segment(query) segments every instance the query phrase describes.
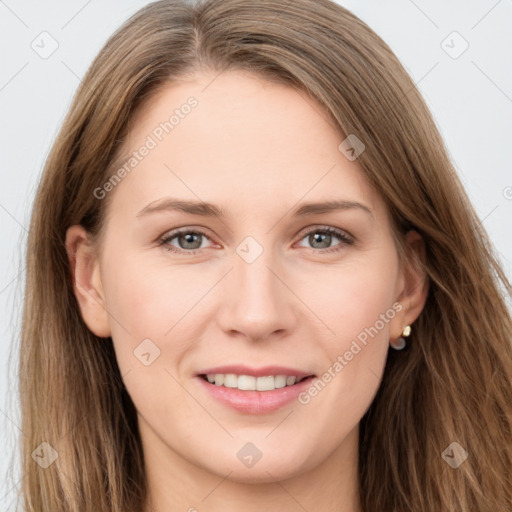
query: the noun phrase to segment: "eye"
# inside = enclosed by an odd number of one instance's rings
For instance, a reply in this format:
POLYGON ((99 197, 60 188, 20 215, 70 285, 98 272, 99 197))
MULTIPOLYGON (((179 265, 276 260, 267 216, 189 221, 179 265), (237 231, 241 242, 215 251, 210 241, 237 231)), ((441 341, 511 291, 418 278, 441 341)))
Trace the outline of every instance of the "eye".
POLYGON ((159 245, 166 246, 166 249, 173 252, 180 253, 195 254, 196 250, 204 248, 202 244, 202 239, 210 239, 203 231, 188 229, 179 229, 165 235, 159 240, 159 245), (175 238, 178 245, 177 247, 171 243, 175 238))
POLYGON ((309 230, 302 239, 303 241, 306 237, 311 246, 313 246, 310 248, 319 250, 324 253, 327 252, 333 252, 341 250, 344 245, 352 245, 354 242, 352 238, 342 231, 336 228, 328 227, 318 228, 318 227, 309 230), (333 238, 337 238, 343 242, 331 247, 330 247, 333 238))
MULTIPOLYGON (((180 254, 195 255, 198 250, 205 248, 202 241, 210 239, 205 232, 188 228, 186 229, 178 229, 163 236, 159 241, 159 246, 165 246, 165 249, 180 254)), ((330 227, 325 227, 319 228, 317 227, 310 230, 304 234, 301 240, 307 239, 311 245, 311 249, 315 249, 323 253, 328 252, 333 252, 341 250, 344 245, 351 245, 355 242, 351 237, 344 232, 338 229, 330 227), (330 248, 332 241, 336 238, 342 242, 330 248)))

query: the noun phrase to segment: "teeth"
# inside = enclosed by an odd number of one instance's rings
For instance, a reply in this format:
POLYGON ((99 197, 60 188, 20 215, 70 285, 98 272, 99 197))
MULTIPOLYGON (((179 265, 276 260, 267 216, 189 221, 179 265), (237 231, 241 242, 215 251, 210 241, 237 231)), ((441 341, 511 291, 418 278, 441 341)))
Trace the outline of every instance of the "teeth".
POLYGON ((275 389, 275 380, 274 376, 264 376, 262 377, 258 377, 256 380, 256 390, 261 391, 267 391, 275 389))
POLYGON ((253 376, 241 375, 238 378, 237 384, 238 389, 243 390, 256 390, 257 379, 253 376))
POLYGON ((225 374, 224 377, 224 386, 227 387, 234 388, 238 387, 238 379, 237 375, 233 374, 225 374))
POLYGON ((286 376, 282 375, 277 375, 279 376, 274 377, 274 382, 275 388, 281 388, 285 387, 287 383, 287 379, 286 376))
POLYGON ((268 391, 293 385, 304 379, 293 376, 289 376, 281 375, 256 377, 247 375, 225 374, 207 374, 206 377, 209 382, 218 386, 223 386, 231 388, 237 388, 241 390, 247 390, 268 391))
POLYGON ((286 378, 286 385, 293 385, 295 383, 296 379, 296 377, 292 376, 286 378))

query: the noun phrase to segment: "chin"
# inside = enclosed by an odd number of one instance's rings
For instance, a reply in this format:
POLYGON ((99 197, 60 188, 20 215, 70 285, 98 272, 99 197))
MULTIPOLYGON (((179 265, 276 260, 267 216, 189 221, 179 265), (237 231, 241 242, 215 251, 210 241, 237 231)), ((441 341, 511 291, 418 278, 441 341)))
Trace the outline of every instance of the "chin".
MULTIPOLYGON (((307 465, 307 457, 298 459, 296 451, 292 447, 288 447, 289 453, 285 454, 281 451, 274 451, 266 457, 263 452, 261 458, 249 466, 240 461, 237 456, 234 460, 232 457, 224 458, 223 463, 212 468, 211 463, 204 467, 207 471, 212 472, 228 480, 239 483, 254 484, 273 483, 277 480, 279 481, 291 478, 310 469, 307 465)), ((214 456, 209 461, 214 460, 214 456)), ((243 459, 243 455, 239 458, 243 459)))

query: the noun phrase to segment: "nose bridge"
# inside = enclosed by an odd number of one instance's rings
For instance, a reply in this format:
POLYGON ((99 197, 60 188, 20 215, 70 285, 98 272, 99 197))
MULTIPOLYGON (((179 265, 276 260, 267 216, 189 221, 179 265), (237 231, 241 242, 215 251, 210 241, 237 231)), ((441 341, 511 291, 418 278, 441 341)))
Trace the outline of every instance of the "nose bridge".
POLYGON ((235 273, 234 273, 235 287, 238 291, 234 293, 238 296, 239 301, 243 303, 246 314, 257 316, 261 316, 275 309, 280 301, 278 297, 280 292, 277 280, 274 274, 269 270, 275 265, 271 247, 256 246, 255 242, 250 240, 241 243, 237 250, 237 257, 235 261, 235 273))
POLYGON ((268 255, 271 251, 267 251, 259 256, 257 260, 249 263, 241 258, 235 263, 235 279, 239 280, 241 296, 244 300, 249 299, 249 304, 259 305, 269 304, 277 300, 276 296, 279 292, 276 285, 276 277, 270 270, 272 267, 272 257, 268 255))
POLYGON ((238 331, 253 339, 262 339, 269 336, 275 331, 285 330, 290 328, 294 318, 290 292, 276 275, 280 273, 276 270, 279 266, 276 261, 271 247, 264 247, 252 237, 247 237, 236 249, 237 254, 233 255, 233 270, 230 274, 221 316, 223 329, 238 331))

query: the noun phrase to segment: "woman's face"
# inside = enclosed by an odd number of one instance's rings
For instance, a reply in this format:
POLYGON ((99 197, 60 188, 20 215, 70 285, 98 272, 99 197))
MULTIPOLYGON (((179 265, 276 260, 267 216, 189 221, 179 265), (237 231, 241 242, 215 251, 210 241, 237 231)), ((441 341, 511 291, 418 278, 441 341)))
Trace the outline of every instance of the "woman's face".
POLYGON ((99 200, 112 193, 104 236, 91 280, 103 309, 81 304, 85 322, 100 336, 111 335, 123 380, 136 408, 145 452, 158 459, 179 461, 232 480, 256 482, 285 478, 314 469, 334 454, 354 456, 359 423, 379 387, 390 341, 416 316, 410 307, 385 205, 364 176, 356 158, 338 148, 344 140, 318 105, 300 92, 241 73, 225 72, 218 76, 201 74, 194 80, 169 85, 138 113, 125 145, 125 170, 97 193, 99 200), (294 376, 307 378, 291 386, 294 376))

